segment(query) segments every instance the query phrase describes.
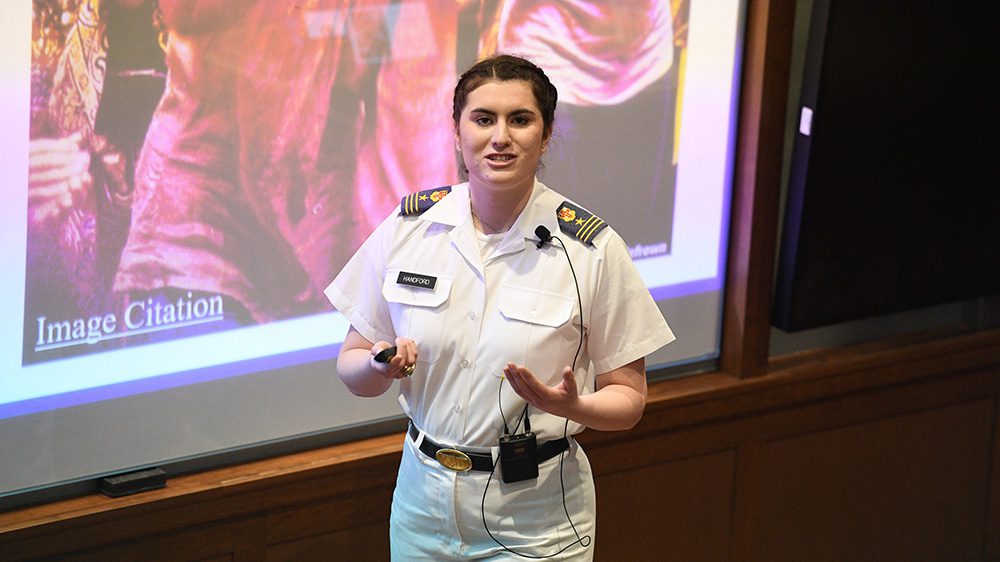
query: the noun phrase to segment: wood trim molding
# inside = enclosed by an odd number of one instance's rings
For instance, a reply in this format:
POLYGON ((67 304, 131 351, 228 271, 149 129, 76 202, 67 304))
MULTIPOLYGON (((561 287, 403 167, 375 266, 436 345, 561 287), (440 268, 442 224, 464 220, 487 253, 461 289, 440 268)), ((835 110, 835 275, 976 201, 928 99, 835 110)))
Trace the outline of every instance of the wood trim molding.
POLYGON ((745 51, 742 72, 729 245, 724 306, 720 370, 728 375, 739 378, 763 376, 767 371, 771 299, 778 225, 782 153, 795 6, 793 0, 763 0, 748 3, 745 51))

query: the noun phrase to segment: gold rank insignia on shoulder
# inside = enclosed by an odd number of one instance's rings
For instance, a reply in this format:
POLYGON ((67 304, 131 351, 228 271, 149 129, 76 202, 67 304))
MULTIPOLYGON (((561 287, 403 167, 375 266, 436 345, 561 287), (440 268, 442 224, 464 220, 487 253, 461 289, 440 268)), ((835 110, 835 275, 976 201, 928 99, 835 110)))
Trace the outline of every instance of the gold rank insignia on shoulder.
POLYGON ((400 216, 408 216, 419 215, 431 208, 435 204, 449 194, 451 190, 450 186, 437 187, 439 188, 430 189, 407 195, 401 199, 400 208, 400 216))
POLYGON ((599 232, 608 226, 606 222, 588 211, 565 200, 556 211, 560 229, 564 232, 580 240, 586 244, 593 245, 592 240, 599 232))

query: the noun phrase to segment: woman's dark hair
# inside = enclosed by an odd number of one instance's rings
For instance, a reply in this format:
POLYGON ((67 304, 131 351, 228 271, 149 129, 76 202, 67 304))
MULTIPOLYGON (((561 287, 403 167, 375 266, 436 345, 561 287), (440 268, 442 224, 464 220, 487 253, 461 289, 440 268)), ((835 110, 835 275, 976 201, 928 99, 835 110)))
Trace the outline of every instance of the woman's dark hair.
POLYGON ((454 90, 453 105, 453 120, 457 127, 469 94, 484 83, 491 81, 501 81, 520 80, 529 83, 542 115, 544 130, 544 135, 547 139, 552 133, 557 96, 557 91, 543 71, 537 66, 524 58, 507 54, 497 54, 481 60, 466 71, 460 78, 454 90))

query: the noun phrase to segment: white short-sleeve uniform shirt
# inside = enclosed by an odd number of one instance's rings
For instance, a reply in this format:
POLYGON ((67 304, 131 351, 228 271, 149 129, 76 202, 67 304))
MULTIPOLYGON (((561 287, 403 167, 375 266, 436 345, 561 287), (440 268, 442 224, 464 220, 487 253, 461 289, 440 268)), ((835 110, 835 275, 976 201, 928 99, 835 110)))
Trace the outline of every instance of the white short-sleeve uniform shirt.
MULTIPOLYGON (((415 340, 419 355, 414 375, 399 382, 399 401, 405 414, 429 436, 440 442, 469 447, 494 447, 504 428, 500 408, 509 422, 519 416, 525 404, 502 378, 503 368, 509 362, 525 366, 548 385, 558 384, 564 366, 576 364, 577 385, 582 394, 594 391, 595 377, 643 357, 675 339, 634 266, 624 241, 609 227, 600 232, 588 244, 560 231, 556 211, 566 199, 536 180, 529 202, 514 224, 485 257, 471 216, 468 184, 455 185, 449 194, 420 215, 400 216, 399 209, 382 222, 326 290, 327 297, 361 335, 373 342, 405 337, 415 340), (540 224, 564 242, 565 250, 555 241, 538 248, 535 230, 540 224), (422 282, 410 284, 400 281, 407 278, 422 278, 422 282)), ((530 408, 531 427, 540 442, 562 437, 565 420, 530 408)), ((571 421, 567 431, 571 435, 584 429, 571 421)))

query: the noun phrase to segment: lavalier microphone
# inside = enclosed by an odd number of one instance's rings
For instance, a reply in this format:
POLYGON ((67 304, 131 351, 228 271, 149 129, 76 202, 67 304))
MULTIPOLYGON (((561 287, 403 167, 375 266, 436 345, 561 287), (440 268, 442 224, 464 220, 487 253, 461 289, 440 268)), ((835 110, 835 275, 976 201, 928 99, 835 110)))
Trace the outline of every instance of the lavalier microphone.
POLYGON ((539 239, 536 245, 537 248, 540 249, 547 243, 551 240, 552 236, 550 230, 543 225, 538 225, 535 230, 535 234, 539 239))

